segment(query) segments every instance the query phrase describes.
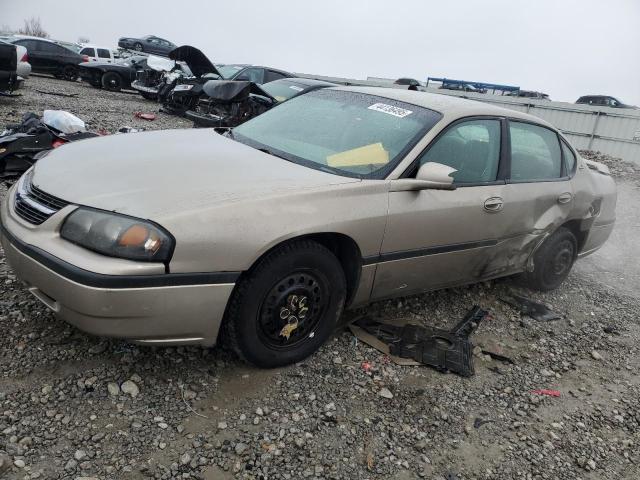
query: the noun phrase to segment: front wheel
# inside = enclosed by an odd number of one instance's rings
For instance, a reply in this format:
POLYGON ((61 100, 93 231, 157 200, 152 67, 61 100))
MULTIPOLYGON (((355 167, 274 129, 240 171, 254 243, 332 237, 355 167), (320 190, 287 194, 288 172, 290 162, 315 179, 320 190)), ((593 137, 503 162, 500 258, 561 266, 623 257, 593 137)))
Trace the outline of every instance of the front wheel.
POLYGON ((63 78, 70 81, 76 81, 78 77, 78 68, 72 65, 66 65, 63 69, 63 78))
POLYGON ((102 85, 104 89, 115 92, 119 92, 121 89, 123 84, 122 77, 118 74, 114 72, 106 72, 102 77, 102 85))
POLYGON ((258 367, 271 368, 298 362, 315 352, 331 335, 343 310, 346 294, 346 284, 344 272, 336 256, 324 246, 312 241, 300 240, 278 247, 269 253, 238 283, 230 301, 225 320, 225 339, 240 356, 258 367))
POLYGON ((134 48, 136 51, 141 52, 143 51, 143 47, 141 43, 135 43, 134 48))
POLYGON ((527 286, 535 290, 546 291, 552 290, 558 288, 568 275, 577 257, 577 242, 576 238, 572 232, 566 228, 561 227, 544 241, 534 255, 533 260, 534 270, 525 274, 525 282, 527 286))

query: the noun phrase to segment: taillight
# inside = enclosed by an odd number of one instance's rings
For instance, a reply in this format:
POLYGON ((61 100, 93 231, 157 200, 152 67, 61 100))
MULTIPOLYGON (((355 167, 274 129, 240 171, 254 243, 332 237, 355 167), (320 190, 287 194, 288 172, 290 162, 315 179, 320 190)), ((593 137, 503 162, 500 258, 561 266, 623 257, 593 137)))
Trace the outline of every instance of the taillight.
POLYGON ((89 62, 89 56, 87 55, 82 55, 82 62, 89 62))
POLYGON ((66 141, 59 139, 55 139, 54 141, 53 139, 52 146, 53 148, 57 148, 67 143, 66 141))
POLYGON ((20 61, 23 62, 28 62, 28 55, 26 52, 21 59, 20 61))

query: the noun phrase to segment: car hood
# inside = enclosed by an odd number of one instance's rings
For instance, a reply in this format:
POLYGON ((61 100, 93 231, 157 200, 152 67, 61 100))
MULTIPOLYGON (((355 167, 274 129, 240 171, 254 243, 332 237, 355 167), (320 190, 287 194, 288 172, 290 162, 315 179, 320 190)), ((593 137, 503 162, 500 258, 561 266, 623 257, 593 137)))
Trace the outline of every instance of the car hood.
POLYGON ((168 56, 171 60, 178 61, 182 61, 186 63, 188 67, 195 76, 200 77, 207 74, 214 74, 221 78, 222 78, 221 74, 210 60, 197 48, 188 45, 184 45, 174 49, 169 52, 168 56))
POLYGON ((182 214, 213 206, 276 195, 319 187, 360 181, 353 178, 343 177, 302 166, 265 153, 220 135, 209 129, 190 129, 121 134, 95 138, 67 144, 52 151, 36 163, 33 179, 34 185, 49 194, 73 203, 150 219, 157 219, 176 213, 182 214))

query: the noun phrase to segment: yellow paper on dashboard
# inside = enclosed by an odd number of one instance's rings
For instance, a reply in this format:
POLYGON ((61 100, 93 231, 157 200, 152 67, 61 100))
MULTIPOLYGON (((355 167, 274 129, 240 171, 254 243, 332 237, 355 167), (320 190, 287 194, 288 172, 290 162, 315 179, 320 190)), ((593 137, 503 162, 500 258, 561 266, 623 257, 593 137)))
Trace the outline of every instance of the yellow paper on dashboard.
POLYGON ((383 165, 389 163, 389 153, 384 148, 381 142, 378 142, 331 155, 326 157, 327 165, 334 168, 370 165, 383 165))

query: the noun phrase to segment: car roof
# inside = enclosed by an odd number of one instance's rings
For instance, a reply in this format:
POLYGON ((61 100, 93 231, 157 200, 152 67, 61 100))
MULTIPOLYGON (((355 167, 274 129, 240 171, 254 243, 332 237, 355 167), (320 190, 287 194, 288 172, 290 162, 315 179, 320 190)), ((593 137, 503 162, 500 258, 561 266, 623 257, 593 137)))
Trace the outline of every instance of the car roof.
POLYGON ((32 40, 36 40, 51 43, 57 44, 57 42, 53 40, 45 38, 33 36, 17 34, 11 36, 13 37, 11 41, 11 42, 19 40, 23 40, 25 39, 32 40))
POLYGON ((96 48, 105 49, 111 51, 111 48, 103 46, 91 44, 82 44, 84 45, 79 45, 83 48, 96 48))
POLYGON ((336 87, 335 90, 350 91, 373 95, 407 103, 430 109, 441 113, 450 119, 472 116, 479 116, 486 115, 507 117, 520 119, 549 127, 555 129, 552 125, 538 117, 517 111, 504 108, 478 101, 465 99, 450 95, 423 92, 397 88, 377 87, 347 86, 349 87, 336 87))

